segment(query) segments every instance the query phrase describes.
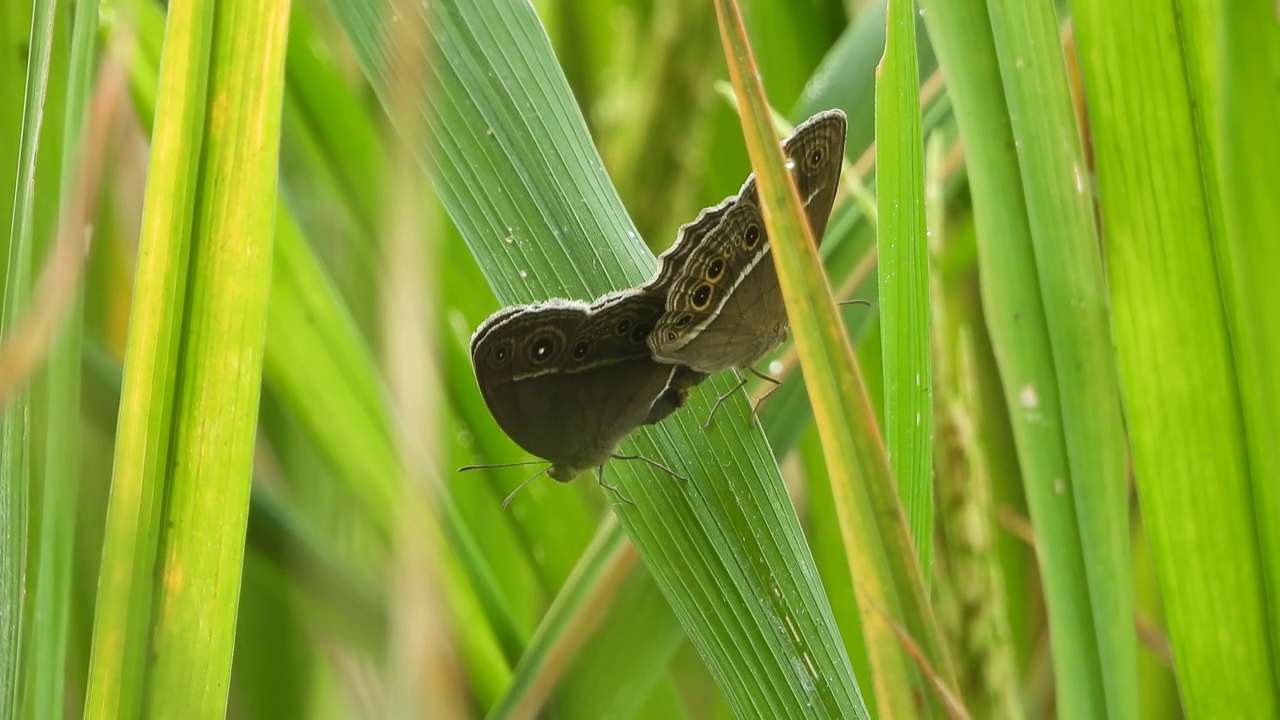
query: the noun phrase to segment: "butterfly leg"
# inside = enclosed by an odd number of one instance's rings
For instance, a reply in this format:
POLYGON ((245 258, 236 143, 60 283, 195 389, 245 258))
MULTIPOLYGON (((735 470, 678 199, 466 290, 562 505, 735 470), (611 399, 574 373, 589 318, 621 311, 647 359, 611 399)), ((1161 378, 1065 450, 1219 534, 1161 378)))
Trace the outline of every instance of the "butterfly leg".
POLYGON ((605 466, 601 466, 597 472, 598 483, 600 487, 612 493, 617 499, 626 504, 635 506, 634 502, 624 496, 617 487, 609 483, 605 479, 605 466))
POLYGON ((747 380, 745 376, 740 376, 739 382, 732 388, 718 397, 702 429, 705 430, 709 429, 713 422, 715 415, 718 411, 723 403, 736 392, 745 386, 747 380))
POLYGON ((629 461, 639 460, 655 468, 663 471, 680 481, 684 483, 689 482, 687 478, 677 473, 658 461, 639 455, 612 455, 613 459, 629 461))
POLYGON ((752 367, 747 369, 756 376, 771 383, 772 387, 755 399, 752 406, 751 419, 750 421, 753 427, 755 418, 759 411, 759 408, 762 402, 780 387, 782 381, 778 379, 762 373, 752 367))

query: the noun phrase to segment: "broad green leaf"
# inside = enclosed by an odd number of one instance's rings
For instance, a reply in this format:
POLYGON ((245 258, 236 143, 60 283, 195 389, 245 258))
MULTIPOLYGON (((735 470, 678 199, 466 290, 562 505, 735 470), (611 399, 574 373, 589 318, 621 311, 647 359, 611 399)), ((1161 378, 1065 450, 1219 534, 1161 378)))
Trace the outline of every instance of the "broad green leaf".
MULTIPOLYGON (((1078 46, 1087 95, 1105 234, 1111 301, 1128 425, 1134 448, 1134 474, 1168 625, 1184 708, 1192 718, 1216 714, 1224 697, 1263 716, 1279 713, 1276 660, 1266 639, 1273 637, 1258 523, 1261 518, 1252 491, 1241 395, 1254 391, 1239 384, 1220 270, 1215 257, 1219 220, 1212 157, 1203 152, 1211 138, 1201 138, 1213 102, 1203 84, 1187 81, 1198 73, 1192 34, 1181 29, 1181 14, 1174 6, 1148 1, 1134 2, 1122 11, 1107 3, 1077 3, 1078 46)), ((1234 329, 1248 337, 1255 329, 1247 323, 1234 329)))
POLYGON ((145 713, 158 717, 220 717, 226 712, 254 454, 271 273, 279 136, 289 4, 287 0, 264 5, 248 0, 230 0, 217 5, 207 74, 208 112, 204 121, 191 246, 187 298, 172 422, 163 550, 157 570, 158 591, 150 641, 145 713))
MULTIPOLYGON (((1216 143, 1221 197, 1225 205, 1225 237, 1215 237, 1216 256, 1224 278, 1224 297, 1243 411, 1259 543, 1266 591, 1263 607, 1280 608, 1280 445, 1272 440, 1280 435, 1280 378, 1273 370, 1280 365, 1280 309, 1271 285, 1280 274, 1280 244, 1268 241, 1280 223, 1280 206, 1273 202, 1267 189, 1280 184, 1280 140, 1272 130, 1280 121, 1280 104, 1277 100, 1276 78, 1280 76, 1280 26, 1263 3, 1221 2, 1217 45, 1218 88, 1221 94, 1216 111, 1217 136, 1200 140, 1216 143), (1272 100, 1254 103, 1255 98, 1272 100)), ((1276 674, 1272 690, 1280 686, 1280 618, 1273 611, 1269 615, 1272 666, 1276 674)))
MULTIPOLYGON (((500 298, 509 302, 565 295, 583 298, 641 282, 654 266, 652 256, 636 236, 602 168, 531 8, 510 2, 435 3, 428 23, 420 8, 360 1, 333 5, 385 105, 389 90, 385 55, 388 15, 429 40, 432 83, 415 98, 427 117, 430 140, 417 153, 435 180, 443 202, 500 298)), ((698 430, 710 408, 707 398, 728 388, 722 378, 701 387, 688 407, 659 427, 639 432, 623 448, 669 464, 691 480, 687 486, 645 467, 613 462, 608 476, 635 505, 614 510, 729 699, 743 714, 779 714, 806 707, 814 715, 842 715, 851 710, 854 684, 808 552, 761 436, 746 430, 745 403, 736 400, 708 439, 698 430)))
MULTIPOLYGON (((1028 59, 1000 58, 988 5, 980 0, 945 2, 923 1, 925 19, 946 80, 964 141, 978 237, 978 261, 982 284, 982 299, 1018 452, 1027 502, 1035 532, 1048 613, 1058 711, 1062 717, 1093 717, 1105 713, 1103 682, 1085 558, 1072 488, 1057 375, 1024 184, 1024 168, 1010 114, 1011 100, 1000 75, 1009 61, 1011 74, 1023 72, 1028 59)), ((1047 50, 1035 57, 1050 70, 1061 69, 1055 32, 1047 50)), ((1022 98, 1023 119, 1039 112, 1022 98)), ((1035 84, 1023 79, 1019 88, 1030 93, 1035 84)))
POLYGON ((1107 299, 1096 222, 1083 151, 1060 46, 1060 31, 1053 4, 1047 0, 1032 2, 998 0, 990 4, 992 29, 1019 163, 1053 362, 1061 393, 1061 416, 1070 475, 1060 493, 1074 500, 1097 649, 1096 665, 1107 715, 1114 718, 1136 717, 1136 638, 1132 625, 1134 603, 1128 527, 1127 454, 1107 299))

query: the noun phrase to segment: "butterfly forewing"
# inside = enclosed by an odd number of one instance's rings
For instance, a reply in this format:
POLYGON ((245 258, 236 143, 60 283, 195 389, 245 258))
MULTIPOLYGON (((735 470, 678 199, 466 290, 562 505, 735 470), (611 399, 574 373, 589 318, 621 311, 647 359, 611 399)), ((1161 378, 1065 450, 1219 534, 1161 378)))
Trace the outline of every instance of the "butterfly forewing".
MULTIPOLYGON (((770 249, 770 244, 758 202, 754 175, 750 175, 735 199, 704 211, 698 218, 719 217, 718 224, 694 222, 696 233, 685 226, 677 240, 682 246, 668 250, 652 285, 660 280, 668 286, 665 310, 648 342, 657 360, 684 365, 704 374, 734 367, 748 367, 784 340, 788 325, 770 249), (679 259, 684 261, 678 272, 673 269, 679 259)), ((847 121, 839 110, 821 113, 802 124, 782 144, 816 242, 820 241, 827 224, 838 185, 847 121)))

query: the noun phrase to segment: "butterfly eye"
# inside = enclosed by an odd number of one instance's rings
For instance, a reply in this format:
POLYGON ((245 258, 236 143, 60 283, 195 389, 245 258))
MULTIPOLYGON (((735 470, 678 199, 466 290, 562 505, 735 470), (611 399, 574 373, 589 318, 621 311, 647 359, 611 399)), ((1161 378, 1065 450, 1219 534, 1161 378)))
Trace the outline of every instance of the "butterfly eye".
POLYGON ((816 167, 822 164, 825 159, 825 150, 821 147, 817 147, 812 151, 808 157, 808 162, 811 167, 816 167))
POLYGON ((586 357, 590 349, 590 343, 586 340, 582 340, 575 345, 573 351, 573 359, 577 360, 581 360, 586 357))
POLYGON ((694 307, 699 310, 705 309, 710 299, 712 288, 709 284, 704 283, 696 288, 692 299, 694 307))
POLYGON ((633 325, 629 318, 625 318, 620 320, 615 327, 615 332, 620 336, 627 335, 633 325))
POLYGON ((721 258, 716 258, 709 265, 705 276, 707 280, 714 282, 716 280, 723 274, 725 266, 725 261, 721 258))
POLYGON ((534 341, 530 347, 531 351, 530 358, 534 363, 542 363, 547 361, 553 356, 556 345, 556 340, 551 336, 542 336, 534 341))
POLYGON ((758 224, 752 223, 746 230, 743 237, 746 248, 750 250, 755 248, 760 238, 760 230, 758 224))
POLYGON ((639 343, 644 341, 652 330, 652 325, 645 323, 640 323, 636 325, 634 330, 631 335, 632 342, 639 343))
MULTIPOLYGON (((685 314, 676 320, 675 325, 678 327, 682 328, 688 325, 693 320, 693 316, 689 314, 685 314)), ((669 336, 670 339, 674 339, 669 336)))

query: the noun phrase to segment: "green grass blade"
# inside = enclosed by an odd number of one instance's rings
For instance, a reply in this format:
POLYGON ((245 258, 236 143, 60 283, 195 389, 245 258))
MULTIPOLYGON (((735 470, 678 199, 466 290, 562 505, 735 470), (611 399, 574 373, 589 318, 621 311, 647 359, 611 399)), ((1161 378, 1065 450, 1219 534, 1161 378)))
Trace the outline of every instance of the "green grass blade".
POLYGON ((1199 139, 1212 100, 1187 81, 1197 61, 1177 8, 1160 2, 1136 1, 1122 9, 1108 3, 1087 1, 1077 4, 1078 45, 1086 90, 1105 227, 1117 351, 1124 384, 1125 408, 1134 449, 1134 472, 1167 620, 1184 707, 1191 718, 1214 715, 1225 697, 1263 716, 1277 713, 1276 659, 1270 652, 1266 579, 1263 569, 1231 336, 1215 254, 1214 190, 1203 183, 1216 177, 1199 139))
MULTIPOLYGON (((887 3, 880 1, 863 7, 829 51, 807 86, 790 117, 798 122, 820 110, 836 107, 845 111, 849 124, 846 145, 847 164, 841 185, 853 195, 853 203, 842 203, 838 200, 821 247, 825 267, 842 294, 850 287, 850 280, 875 266, 875 197, 864 187, 874 179, 875 80, 878 64, 883 55, 886 36, 887 3)), ((812 417, 801 374, 796 374, 794 382, 787 379, 762 408, 762 420, 774 451, 785 455, 812 417)), ((920 17, 916 16, 919 75, 934 74, 938 68, 920 17)), ((924 112, 922 132, 926 135, 951 114, 944 94, 933 92, 925 108, 946 108, 946 112, 924 112)), ((845 310, 846 328, 856 338, 876 314, 864 309, 845 310)), ((875 298, 878 277, 857 287, 849 297, 875 298)))
MULTIPOLYGON (((80 477, 80 386, 83 301, 78 288, 70 300, 70 309, 54 337, 48 364, 45 399, 48 431, 45 440, 41 535, 32 626, 30 695, 25 703, 30 717, 63 717, 66 691, 68 633, 72 601, 71 583, 80 477)), ((94 75, 98 8, 96 2, 82 2, 75 7, 70 67, 63 131, 64 143, 61 161, 60 220, 55 242, 47 255, 50 266, 69 253, 74 268, 84 253, 83 239, 88 229, 109 128, 117 101, 123 92, 122 68, 115 64, 91 116, 90 104, 94 75)))
POLYGON ((1280 445, 1273 440, 1280 436, 1280 376, 1273 370, 1280 365, 1280 309, 1277 305, 1273 281, 1280 276, 1280 244, 1268 240, 1280 226, 1280 209, 1268 188, 1280 187, 1280 141, 1273 129, 1280 126, 1280 103, 1253 101, 1257 98, 1275 97, 1275 79, 1280 76, 1280 27, 1264 3, 1222 2, 1218 51, 1219 84, 1218 153, 1221 194, 1225 202, 1226 236, 1215 239, 1219 265, 1229 279, 1225 300, 1243 409, 1253 493, 1267 594, 1263 604, 1269 611, 1274 686, 1280 687, 1280 577, 1280 445))
MULTIPOLYGON (((0 270, 7 272, 7 249, 11 238, 13 202, 18 176, 24 104, 19 102, 0 104, 0 182, 0 195, 5 209, 0 214, 0 238, 6 250, 0 270)), ((28 66, 32 11, 34 0, 0 4, 0 47, 4 54, 0 56, 0 82, 5 87, 24 87, 28 66)))
POLYGON ((1059 381, 1063 428, 1071 473, 1063 493, 1074 499, 1097 645, 1096 673, 1100 678, 1107 714, 1114 718, 1136 718, 1136 638, 1133 627, 1134 602, 1128 525, 1127 455, 1103 269, 1084 156, 1059 39, 1059 27, 1051 1, 994 0, 991 4, 991 19, 1021 171, 1055 371, 1059 381))
POLYGON ((379 219, 385 211, 381 199, 389 185, 385 169, 388 155, 367 100, 359 94, 364 85, 343 75, 309 12, 294 12, 291 17, 281 164, 281 189, 306 236, 312 239, 319 255, 328 260, 327 268, 368 343, 378 336, 378 257, 381 245, 379 219))
MULTIPOLYGON (((876 111, 874 97, 877 70, 884 53, 887 34, 887 0, 875 0, 862 6, 823 60, 806 85, 805 90, 789 117, 798 122, 822 109, 838 107, 845 111, 849 123, 846 152, 851 162, 859 161, 875 141, 876 111)), ((924 27, 923 17, 915 15, 919 77, 928 77, 937 72, 937 61, 924 27)), ((924 131, 926 135, 931 129, 930 116, 926 111, 924 131)), ((946 97, 944 93, 934 95, 933 105, 946 97)), ((823 246, 830 242, 829 232, 823 246)))
MULTIPOLYGON (((302 124, 316 134, 334 179, 340 186, 340 196, 352 209, 362 230, 375 242, 381 226, 379 216, 385 205, 380 194, 386 184, 384 176, 387 152, 370 121, 368 108, 362 105, 358 96, 348 90, 323 39, 315 30, 311 13, 295 11, 292 15, 286 70, 289 96, 296 101, 302 124)), ((366 249, 370 257, 376 257, 375 245, 366 249)))
MULTIPOLYGON (((431 62, 431 82, 420 98, 433 137, 418 157, 431 168, 444 204, 500 298, 509 302, 566 294, 587 297, 640 282, 653 268, 653 258, 637 237, 605 175, 531 8, 517 3, 435 3, 430 23, 423 23, 416 8, 397 15, 396 22, 423 26, 438 54, 431 62)), ((697 430, 710 408, 706 398, 728 387, 721 378, 703 388, 679 417, 637 434, 623 448, 676 466, 693 481, 686 487, 645 467, 614 463, 609 476, 637 506, 617 509, 623 525, 730 700, 745 714, 778 714, 809 707, 808 713, 847 714, 852 711, 853 683, 799 528, 760 435, 745 433, 745 403, 735 401, 710 439, 697 430)), ((387 32, 380 2, 335 3, 334 7, 376 88, 385 95, 387 88, 382 50, 387 32)))
MULTIPOLYGON (((1048 613, 1059 714, 1064 717, 1093 717, 1105 712, 1096 636, 1075 501, 1061 492, 1071 475, 1061 416, 1059 386, 1048 329, 1015 135, 987 4, 981 0, 923 1, 925 19, 945 77, 964 139, 978 235, 978 260, 982 283, 982 300, 1014 433, 1030 516, 1034 525, 1048 613)), ((1050 46, 1057 52, 1056 36, 1050 46)))
MULTIPOLYGON (((31 467, 31 390, 21 386, 0 410, 0 541, 0 714, 17 718, 26 677, 23 667, 23 641, 28 554, 28 489, 31 467)), ((33 247, 35 242, 37 168, 53 46, 56 3, 51 0, 37 0, 31 18, 17 170, 8 241, 3 306, 0 310, 0 337, 8 338, 27 311, 31 300, 33 247)))
POLYGON ((924 165, 915 34, 916 17, 911 0, 890 0, 887 11, 887 40, 876 83, 876 144, 879 307, 883 329, 882 350, 885 374, 885 434, 886 446, 926 585, 929 581, 933 538, 932 448, 933 444, 932 372, 930 361, 929 267, 924 204, 924 165))
POLYGON ((221 717, 226 711, 257 420, 271 268, 279 137, 289 5, 288 0, 264 5, 250 0, 229 0, 217 6, 208 81, 208 108, 193 237, 188 302, 174 412, 170 486, 166 499, 166 524, 146 694, 147 714, 157 717, 221 717))
POLYGON ((911 717, 917 712, 913 693, 926 694, 889 622, 906 629, 919 642, 925 657, 948 685, 955 686, 902 512, 866 390, 835 305, 795 189, 776 144, 766 101, 736 6, 729 0, 717 3, 725 52, 741 107, 744 130, 753 161, 779 275, 827 458, 864 621, 863 628, 872 664, 878 709, 886 717, 911 717), (868 619, 882 612, 887 618, 868 619))
POLYGON ((161 507, 168 467, 181 328, 186 301, 186 280, 203 136, 210 48, 213 31, 213 5, 193 4, 172 7, 167 19, 138 258, 126 353, 126 366, 117 432, 111 495, 106 518, 85 709, 86 718, 135 717, 141 710, 147 644, 150 638, 161 507))
MULTIPOLYGON (((246 538, 247 551, 257 554, 259 562, 271 564, 279 573, 287 575, 304 597, 302 604, 321 618, 326 630, 359 648, 375 655, 385 651, 386 603, 368 567, 355 564, 331 538, 325 537, 310 519, 269 491, 257 486, 252 496, 246 538)), ((121 393, 121 368, 103 347, 87 341, 84 346, 84 390, 86 399, 93 399, 98 407, 118 407, 121 393)), ((100 428, 110 431, 115 418, 100 417, 95 420, 100 428)))

